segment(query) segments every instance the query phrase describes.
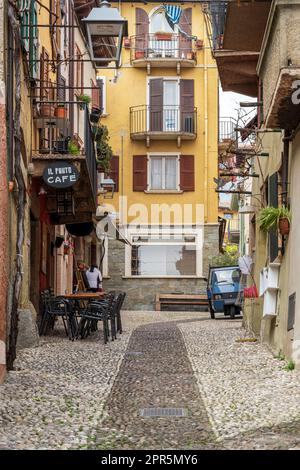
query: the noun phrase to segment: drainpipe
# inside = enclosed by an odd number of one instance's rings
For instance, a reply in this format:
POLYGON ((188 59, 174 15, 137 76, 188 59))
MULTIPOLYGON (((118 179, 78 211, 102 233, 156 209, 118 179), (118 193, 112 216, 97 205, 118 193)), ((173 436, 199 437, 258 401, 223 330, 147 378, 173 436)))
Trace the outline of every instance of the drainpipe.
POLYGON ((292 138, 292 137, 291 133, 287 130, 285 130, 283 140, 283 148, 282 169, 282 201, 283 205, 287 206, 288 202, 288 180, 289 174, 288 176, 289 166, 289 145, 292 138))
MULTIPOLYGON (((204 223, 207 223, 208 217, 208 74, 207 59, 207 55, 206 57, 207 51, 206 44, 204 44, 204 103, 204 131, 205 135, 204 144, 204 223)), ((204 29, 205 31, 205 25, 203 25, 204 29)))
MULTIPOLYGON (((6 296, 8 288, 8 254, 9 250, 8 239, 8 209, 9 205, 8 196, 8 171, 7 158, 6 113, 6 93, 4 79, 4 72, 1 66, 0 74, 0 228, 0 280, 1 284, 0 295, 0 384, 5 377, 6 367, 6 330, 7 308, 7 298, 6 296)), ((4 45, 1 41, 0 48, 0 62, 4 65, 4 45)), ((0 20, 2 25, 4 25, 3 16, 3 8, 0 12, 0 20)), ((0 35, 4 36, 3 29, 0 35)))

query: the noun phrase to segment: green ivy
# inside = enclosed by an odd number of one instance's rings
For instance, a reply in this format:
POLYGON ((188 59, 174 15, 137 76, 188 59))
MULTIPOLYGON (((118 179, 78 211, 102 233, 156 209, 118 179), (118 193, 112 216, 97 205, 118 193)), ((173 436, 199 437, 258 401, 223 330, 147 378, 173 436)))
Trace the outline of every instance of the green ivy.
POLYGON ((97 163, 101 164, 101 165, 105 171, 108 171, 110 166, 110 161, 113 155, 113 150, 109 143, 110 138, 108 130, 105 125, 100 124, 97 126, 93 126, 94 140, 95 138, 96 145, 97 159, 97 163))

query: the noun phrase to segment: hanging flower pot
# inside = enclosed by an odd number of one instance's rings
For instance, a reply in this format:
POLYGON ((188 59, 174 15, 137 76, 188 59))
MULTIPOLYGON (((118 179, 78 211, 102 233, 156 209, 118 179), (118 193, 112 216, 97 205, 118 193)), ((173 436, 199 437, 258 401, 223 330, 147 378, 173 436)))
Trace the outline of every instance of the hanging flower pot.
POLYGON ((143 51, 136 51, 135 54, 135 59, 141 59, 145 57, 145 52, 143 51))
POLYGON ((278 228, 279 226, 279 231, 281 235, 288 235, 290 230, 290 224, 288 218, 280 218, 279 221, 278 228))
POLYGON ((55 115, 55 108, 53 104, 49 103, 42 103, 40 106, 40 113, 42 117, 54 117, 55 115))
POLYGON ((57 118, 66 119, 66 113, 67 111, 65 106, 63 105, 58 105, 55 109, 55 115, 57 118))

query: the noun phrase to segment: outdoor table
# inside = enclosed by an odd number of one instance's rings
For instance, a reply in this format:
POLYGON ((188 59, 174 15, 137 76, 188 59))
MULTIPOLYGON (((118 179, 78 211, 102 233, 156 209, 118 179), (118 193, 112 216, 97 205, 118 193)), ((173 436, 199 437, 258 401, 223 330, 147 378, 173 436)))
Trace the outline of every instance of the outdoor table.
MULTIPOLYGON (((64 294, 63 298, 70 301, 73 306, 74 310, 76 310, 75 306, 77 305, 78 309, 78 312, 85 310, 87 302, 94 300, 98 301, 103 299, 105 296, 105 292, 91 292, 81 291, 83 292, 78 292, 70 294, 64 294), (82 302, 83 306, 80 305, 80 302, 82 302)), ((79 332, 86 321, 82 318, 81 317, 79 324, 76 318, 76 331, 75 336, 77 337, 79 332)), ((79 315, 80 317, 80 312, 79 315)))
POLYGON ((69 294, 65 294, 64 293, 63 298, 70 300, 81 300, 85 301, 94 300, 101 300, 105 296, 105 292, 76 292, 78 293, 69 294))

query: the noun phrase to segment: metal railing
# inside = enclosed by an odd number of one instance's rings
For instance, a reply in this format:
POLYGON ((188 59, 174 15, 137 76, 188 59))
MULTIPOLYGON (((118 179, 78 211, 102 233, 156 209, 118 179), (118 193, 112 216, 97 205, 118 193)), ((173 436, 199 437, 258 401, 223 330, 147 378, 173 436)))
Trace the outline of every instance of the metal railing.
POLYGON ((133 36, 130 38, 131 52, 131 62, 140 59, 175 59, 182 60, 180 59, 196 60, 196 50, 192 41, 179 34, 161 34, 156 33, 152 34, 133 36))
POLYGON ((95 203, 97 198, 97 170, 96 157, 95 144, 93 139, 92 130, 90 122, 90 118, 88 108, 85 108, 85 120, 84 151, 86 158, 87 167, 90 180, 91 187, 93 192, 95 203))
POLYGON ((185 107, 177 106, 153 106, 141 105, 141 106, 130 107, 130 134, 153 133, 157 132, 162 133, 187 134, 196 135, 197 133, 197 108, 195 107, 189 109, 185 107))
POLYGON ((72 156, 84 156, 86 160, 86 164, 92 190, 96 201, 97 191, 97 180, 96 157, 95 147, 90 120, 90 111, 85 103, 70 102, 40 101, 35 111, 35 126, 38 131, 38 148, 32 150, 33 154, 58 156, 65 155, 66 161, 70 155, 72 156), (71 125, 71 118, 74 123, 71 125))
POLYGON ((219 142, 221 142, 227 140, 238 141, 238 132, 234 129, 236 129, 237 125, 236 121, 232 118, 230 117, 228 118, 220 118, 219 121, 219 142))

